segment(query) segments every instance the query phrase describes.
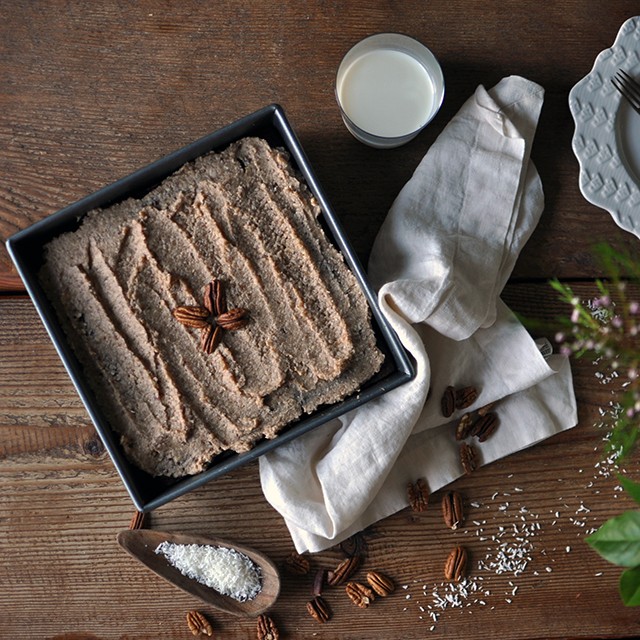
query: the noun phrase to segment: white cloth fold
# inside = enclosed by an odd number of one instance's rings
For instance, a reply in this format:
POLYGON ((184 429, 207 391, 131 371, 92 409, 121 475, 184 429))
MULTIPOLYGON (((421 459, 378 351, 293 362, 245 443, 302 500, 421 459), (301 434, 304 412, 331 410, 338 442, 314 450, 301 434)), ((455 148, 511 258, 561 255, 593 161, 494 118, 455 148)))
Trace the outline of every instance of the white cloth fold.
POLYGON ((538 222, 544 203, 539 175, 528 158, 545 92, 538 84, 512 75, 487 92, 481 85, 442 132, 394 202, 374 244, 368 270, 384 313, 417 364, 414 380, 260 458, 261 485, 268 501, 283 515, 297 550, 318 551, 333 545, 374 522, 407 506, 406 483, 424 476, 433 492, 462 475, 452 423, 459 415, 443 418, 439 401, 446 386, 475 385, 480 391, 476 407, 500 399, 496 409, 501 421, 498 433, 477 447, 484 465, 577 424, 577 414, 568 360, 558 355, 544 359, 533 339, 499 298, 521 249, 538 222))

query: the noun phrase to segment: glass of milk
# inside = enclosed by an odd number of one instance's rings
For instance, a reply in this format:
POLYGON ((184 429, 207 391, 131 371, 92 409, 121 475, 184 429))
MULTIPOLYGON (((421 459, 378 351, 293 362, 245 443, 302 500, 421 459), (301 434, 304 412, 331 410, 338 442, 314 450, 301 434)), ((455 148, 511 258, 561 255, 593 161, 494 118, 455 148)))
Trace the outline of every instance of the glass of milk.
POLYGON ((444 95, 444 79, 440 65, 431 51, 419 42, 405 35, 393 33, 382 33, 367 37, 349 50, 339 66, 336 81, 336 97, 346 127, 358 140, 373 147, 390 148, 399 146, 414 138, 433 118, 441 106, 444 95))

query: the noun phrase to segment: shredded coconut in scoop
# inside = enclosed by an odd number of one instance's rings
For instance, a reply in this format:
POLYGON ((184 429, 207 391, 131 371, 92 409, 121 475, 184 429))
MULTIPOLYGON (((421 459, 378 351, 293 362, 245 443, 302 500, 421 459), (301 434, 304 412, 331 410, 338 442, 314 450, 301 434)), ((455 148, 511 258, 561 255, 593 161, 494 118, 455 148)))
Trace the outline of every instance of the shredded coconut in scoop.
POLYGON ((223 594, 241 602, 255 598, 262 589, 261 571, 246 555, 231 548, 192 544, 185 545, 172 543, 164 541, 155 549, 155 553, 164 555, 168 562, 184 575, 197 581, 223 594))

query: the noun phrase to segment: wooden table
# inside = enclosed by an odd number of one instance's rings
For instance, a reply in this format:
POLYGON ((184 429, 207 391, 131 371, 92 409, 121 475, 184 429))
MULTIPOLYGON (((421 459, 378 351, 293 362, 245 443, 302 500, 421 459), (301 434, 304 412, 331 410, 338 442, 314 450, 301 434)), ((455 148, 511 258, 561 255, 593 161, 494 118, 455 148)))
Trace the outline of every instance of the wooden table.
MULTIPOLYGON (((559 0, 555 2, 436 0, 429 2, 230 1, 124 2, 0 0, 0 229, 3 239, 71 202, 238 117, 274 101, 283 105, 324 187, 364 261, 391 202, 441 130, 479 83, 489 87, 508 74, 524 75, 546 87, 546 98, 532 155, 545 186, 546 208, 539 226, 522 253, 503 297, 514 310, 552 322, 566 311, 546 281, 553 275, 572 282, 584 297, 596 295, 593 280, 601 274, 591 249, 595 240, 607 240, 615 247, 636 250, 638 240, 615 225, 608 213, 587 203, 578 190, 578 166, 571 150, 573 124, 568 107, 568 90, 589 71, 598 52, 612 45, 620 25, 639 9, 632 0, 559 0), (390 151, 375 151, 353 140, 342 125, 333 96, 334 73, 343 54, 358 39, 379 31, 403 31, 429 45, 441 61, 448 86, 444 106, 434 122, 412 144, 390 151)), ((633 503, 619 489, 611 462, 602 461, 605 429, 598 427, 617 387, 602 382, 597 365, 578 360, 573 366, 580 421, 577 427, 454 483, 470 504, 466 526, 455 532, 443 528, 435 494, 433 508, 420 515, 404 510, 368 530, 367 567, 381 569, 397 581, 396 593, 366 610, 356 609, 339 589, 325 593, 335 616, 322 627, 306 613, 311 579, 285 575, 281 595, 272 612, 283 638, 503 638, 510 639, 639 637, 640 610, 623 607, 617 594, 618 569, 605 563, 584 543, 585 534, 633 503), (475 566, 483 560, 486 568, 474 570, 476 588, 455 607, 438 608, 435 601, 448 595, 441 578, 444 556, 455 542, 468 546, 475 566), (499 543, 530 558, 520 574, 498 573, 492 564, 499 543)), ((114 536, 128 525, 134 510, 3 248, 0 265, 0 638, 189 638, 184 614, 197 608, 212 618, 218 638, 255 638, 255 622, 217 613, 143 569, 117 547, 114 536)), ((282 520, 262 497, 256 464, 251 464, 152 513, 150 526, 171 531, 215 534, 261 548, 279 563, 294 549, 282 520)), ((311 558, 313 566, 331 568, 342 555, 335 548, 311 558)))

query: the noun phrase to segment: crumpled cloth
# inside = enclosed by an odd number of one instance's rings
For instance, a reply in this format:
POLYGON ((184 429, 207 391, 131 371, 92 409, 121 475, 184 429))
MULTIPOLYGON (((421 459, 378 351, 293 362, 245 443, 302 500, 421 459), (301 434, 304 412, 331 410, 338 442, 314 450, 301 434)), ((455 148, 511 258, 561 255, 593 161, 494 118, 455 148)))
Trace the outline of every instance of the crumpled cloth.
POLYGON ((523 78, 510 75, 488 91, 480 85, 438 137, 395 200, 374 243, 368 271, 383 311, 417 365, 414 380, 260 458, 261 485, 268 501, 284 517, 297 551, 319 551, 408 506, 407 483, 423 477, 434 492, 463 474, 453 426, 462 413, 495 401, 501 426, 483 444, 474 443, 484 465, 540 441, 578 423, 569 361, 559 354, 544 358, 538 345, 499 297, 523 246, 537 224, 544 206, 542 184, 529 155, 545 93, 542 87, 523 78), (446 386, 475 385, 481 392, 475 404, 447 419, 442 416, 440 400, 446 386))

